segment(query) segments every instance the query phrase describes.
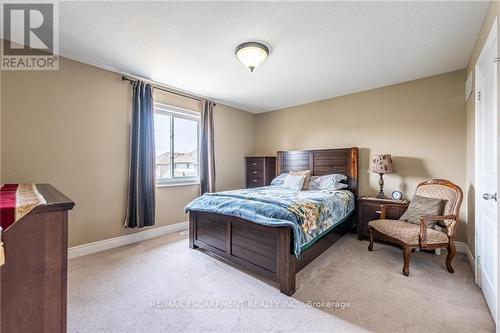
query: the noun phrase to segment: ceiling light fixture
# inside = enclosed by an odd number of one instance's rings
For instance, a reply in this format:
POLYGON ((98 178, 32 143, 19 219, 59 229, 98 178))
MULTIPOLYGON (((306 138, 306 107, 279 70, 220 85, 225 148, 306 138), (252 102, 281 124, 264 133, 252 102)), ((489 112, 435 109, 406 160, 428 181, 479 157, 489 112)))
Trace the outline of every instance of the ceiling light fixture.
POLYGON ((235 54, 238 60, 244 64, 252 73, 256 67, 266 60, 269 54, 269 50, 268 47, 261 43, 257 42, 246 42, 237 46, 235 50, 235 54))

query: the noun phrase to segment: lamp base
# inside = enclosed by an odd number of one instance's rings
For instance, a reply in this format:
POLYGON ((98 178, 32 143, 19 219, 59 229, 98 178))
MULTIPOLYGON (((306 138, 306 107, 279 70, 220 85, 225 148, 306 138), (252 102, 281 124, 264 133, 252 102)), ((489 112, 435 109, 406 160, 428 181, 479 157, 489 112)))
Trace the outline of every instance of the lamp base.
POLYGON ((383 191, 384 182, 383 178, 383 174, 381 173, 379 173, 380 177, 379 181, 379 185, 380 187, 379 192, 376 198, 381 199, 387 199, 383 191))

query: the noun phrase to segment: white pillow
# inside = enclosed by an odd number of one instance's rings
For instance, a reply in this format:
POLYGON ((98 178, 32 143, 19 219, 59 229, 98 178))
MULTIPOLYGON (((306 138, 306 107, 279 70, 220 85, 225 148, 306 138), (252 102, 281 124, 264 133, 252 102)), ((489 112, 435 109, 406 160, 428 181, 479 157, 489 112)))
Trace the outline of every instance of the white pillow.
POLYGON ((287 174, 284 179, 284 181, 281 187, 284 188, 300 191, 302 189, 305 178, 305 176, 298 176, 287 174))

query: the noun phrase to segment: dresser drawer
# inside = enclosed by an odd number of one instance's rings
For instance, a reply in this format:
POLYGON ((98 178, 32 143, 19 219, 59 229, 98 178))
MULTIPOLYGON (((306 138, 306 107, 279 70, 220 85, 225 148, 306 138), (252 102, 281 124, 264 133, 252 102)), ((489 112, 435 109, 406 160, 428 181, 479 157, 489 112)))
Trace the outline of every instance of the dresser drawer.
POLYGON ((254 177, 262 177, 263 175, 263 170, 255 169, 247 169, 246 174, 247 178, 254 177))
POLYGON ((253 177, 247 177, 247 187, 255 187, 264 186, 266 185, 263 177, 255 176, 253 177))
POLYGON ((247 159, 246 164, 247 172, 250 171, 263 171, 264 169, 264 163, 265 163, 263 159, 247 159))

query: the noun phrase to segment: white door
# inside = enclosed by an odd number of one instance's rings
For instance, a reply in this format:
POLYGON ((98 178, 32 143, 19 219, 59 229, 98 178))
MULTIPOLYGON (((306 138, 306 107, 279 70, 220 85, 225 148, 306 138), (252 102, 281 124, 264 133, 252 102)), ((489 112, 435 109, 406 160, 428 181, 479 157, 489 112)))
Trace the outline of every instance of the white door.
POLYGON ((498 188, 498 119, 497 96, 497 65, 495 61, 497 54, 497 48, 496 23, 495 23, 485 44, 476 65, 476 150, 476 254, 477 274, 477 281, 482 290, 493 317, 496 323, 497 291, 497 238, 498 206, 497 196, 498 188))

